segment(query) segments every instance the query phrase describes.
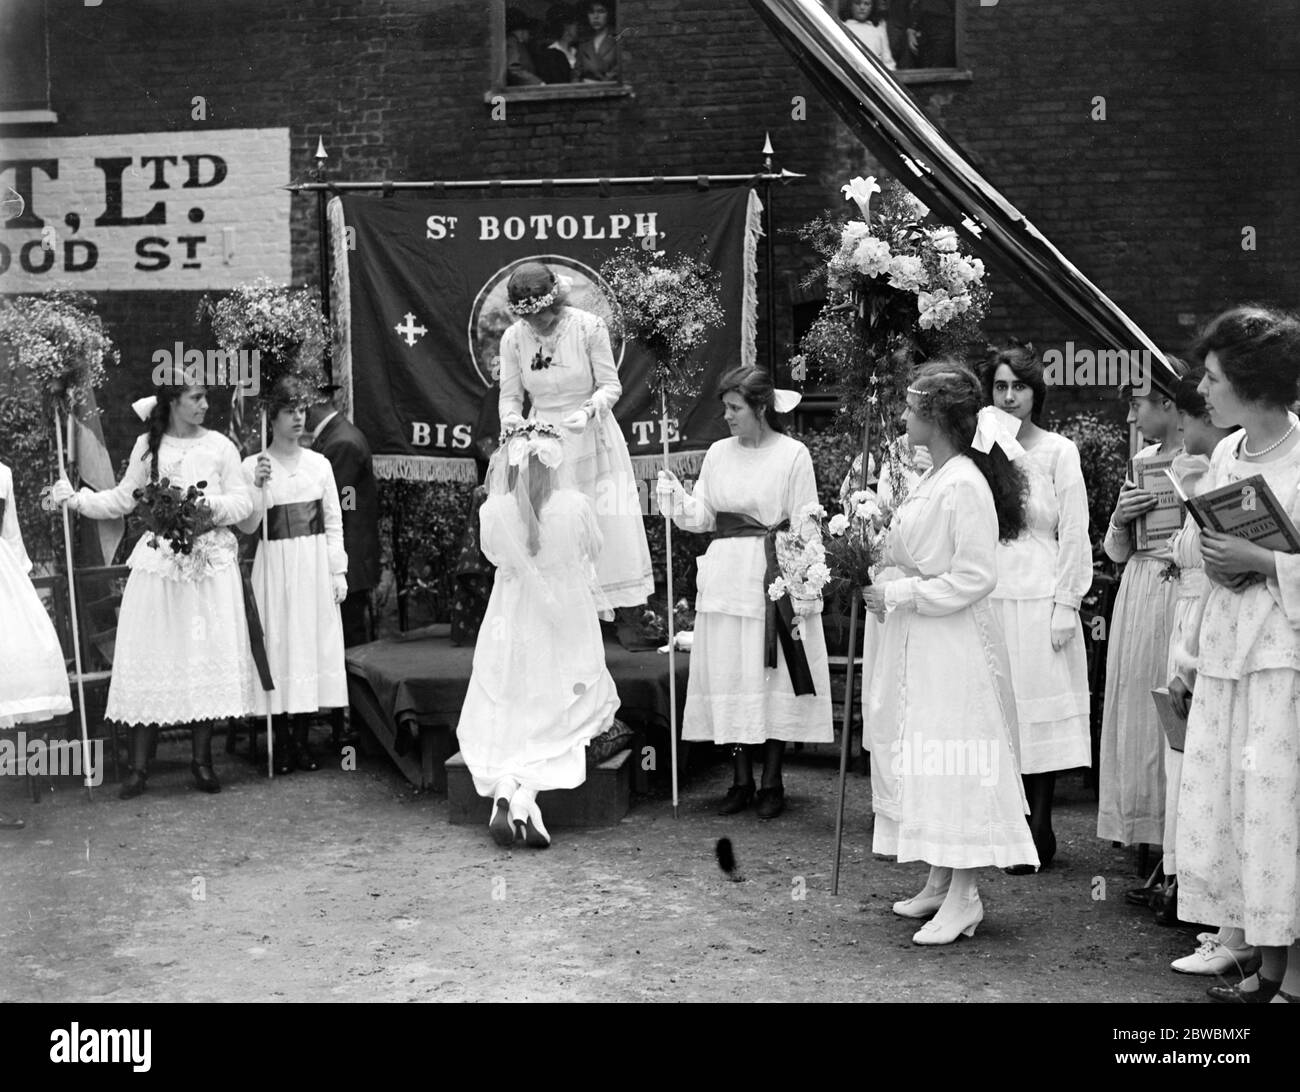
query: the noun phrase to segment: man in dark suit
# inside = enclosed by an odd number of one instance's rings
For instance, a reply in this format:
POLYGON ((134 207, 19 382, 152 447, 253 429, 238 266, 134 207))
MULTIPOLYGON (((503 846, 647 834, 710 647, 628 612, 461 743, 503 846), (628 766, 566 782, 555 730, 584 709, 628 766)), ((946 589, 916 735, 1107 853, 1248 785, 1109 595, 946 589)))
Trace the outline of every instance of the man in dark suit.
POLYGON ((379 509, 377 486, 373 473, 372 454, 364 434, 338 411, 334 398, 340 388, 333 384, 320 387, 322 400, 308 410, 306 426, 313 436, 312 448, 330 460, 339 494, 342 511, 344 543, 348 558, 348 594, 341 607, 345 648, 365 643, 371 638, 368 616, 369 595, 380 579, 379 509))

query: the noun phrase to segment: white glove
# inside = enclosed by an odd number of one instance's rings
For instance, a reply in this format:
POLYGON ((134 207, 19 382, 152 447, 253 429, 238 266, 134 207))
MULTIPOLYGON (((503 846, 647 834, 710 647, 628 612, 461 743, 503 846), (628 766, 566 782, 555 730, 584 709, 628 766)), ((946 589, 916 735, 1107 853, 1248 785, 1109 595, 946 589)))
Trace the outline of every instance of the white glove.
POLYGON ((514 412, 508 412, 501 420, 501 430, 505 431, 511 428, 515 428, 522 427, 526 422, 524 418, 519 414, 514 412))
POLYGON ((808 599, 796 597, 792 595, 791 600, 792 606, 795 614, 801 618, 810 616, 816 613, 816 609, 820 602, 820 599, 808 599))
POLYGON ((580 432, 585 430, 590 420, 590 416, 585 409, 580 409, 563 419, 562 423, 565 428, 574 431, 580 432))
POLYGON ((77 507, 75 500, 76 493, 67 477, 61 475, 57 482, 51 487, 50 496, 54 503, 61 505, 68 504, 74 511, 77 507))
POLYGON ((656 493, 661 512, 666 515, 674 515, 680 513, 685 493, 684 488, 679 480, 670 471, 659 470, 656 488, 656 493))
POLYGON ((348 595, 348 586, 345 574, 340 573, 332 575, 333 595, 333 599, 336 604, 342 604, 348 595))

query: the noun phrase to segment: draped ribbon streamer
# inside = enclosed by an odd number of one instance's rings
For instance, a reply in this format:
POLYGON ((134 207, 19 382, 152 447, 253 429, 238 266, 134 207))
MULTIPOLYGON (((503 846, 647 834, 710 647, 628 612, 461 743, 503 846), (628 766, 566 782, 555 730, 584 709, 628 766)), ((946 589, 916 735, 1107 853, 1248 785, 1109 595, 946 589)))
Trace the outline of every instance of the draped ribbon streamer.
POLYGON ((252 654, 263 690, 268 692, 275 689, 265 645, 264 633, 252 586, 250 574, 240 565, 241 584, 243 591, 247 626, 252 654))
POLYGON ((747 514, 719 511, 716 516, 716 537, 720 539, 740 537, 764 537, 766 568, 764 577, 765 619, 765 662, 768 667, 777 667, 777 643, 779 639, 796 696, 816 693, 803 644, 793 637, 795 612, 788 592, 774 603, 765 591, 780 574, 775 545, 775 534, 790 527, 788 519, 770 528, 747 514))
POLYGON ((773 393, 774 397, 774 411, 782 414, 791 412, 802 402, 802 396, 798 391, 776 388, 773 393))
POLYGON ((266 513, 268 540, 274 541, 325 534, 323 505, 320 499, 306 501, 292 502, 272 506, 266 513))
POLYGON ((157 396, 147 396, 132 402, 131 408, 142 422, 147 421, 153 409, 157 403, 157 396))

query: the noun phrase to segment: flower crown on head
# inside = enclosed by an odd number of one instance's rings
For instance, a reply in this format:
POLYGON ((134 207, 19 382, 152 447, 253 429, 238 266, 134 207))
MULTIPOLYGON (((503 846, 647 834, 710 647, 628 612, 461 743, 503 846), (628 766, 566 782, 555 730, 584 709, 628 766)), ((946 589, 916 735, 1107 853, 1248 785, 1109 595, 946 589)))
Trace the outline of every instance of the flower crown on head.
POLYGON ((559 293, 559 287, 557 283, 548 293, 508 304, 510 310, 517 314, 524 315, 535 314, 550 307, 557 301, 559 293))

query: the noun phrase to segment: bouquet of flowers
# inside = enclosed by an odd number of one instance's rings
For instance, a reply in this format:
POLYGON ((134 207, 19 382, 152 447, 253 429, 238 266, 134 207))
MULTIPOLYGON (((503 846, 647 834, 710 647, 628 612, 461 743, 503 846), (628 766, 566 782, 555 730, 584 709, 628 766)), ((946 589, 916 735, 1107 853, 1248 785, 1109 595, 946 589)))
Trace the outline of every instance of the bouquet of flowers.
POLYGON ((842 588, 857 589, 872 583, 872 569, 880 555, 883 536, 886 532, 891 512, 886 511, 872 491, 863 489, 851 492, 844 512, 831 517, 826 526, 825 550, 827 561, 833 575, 831 585, 833 592, 842 588))
POLYGON ((780 573, 767 588, 767 595, 774 602, 787 595, 793 600, 813 600, 819 598, 832 578, 832 572, 827 563, 827 552, 822 540, 822 523, 826 517, 826 509, 816 502, 802 507, 791 521, 791 530, 777 532, 775 537, 778 566, 780 573))
POLYGON ((520 425, 514 425, 503 429, 499 436, 499 444, 503 447, 513 439, 521 436, 527 439, 545 438, 562 441, 561 434, 556 427, 544 421, 535 419, 526 421, 520 425))
POLYGON ((911 368, 917 362, 957 349, 976 339, 991 296, 984 284, 985 270, 982 261, 963 252, 955 229, 925 223, 930 212, 898 182, 888 181, 882 191, 874 178, 855 178, 842 189, 860 210, 861 220, 821 217, 806 225, 800 236, 824 257, 826 265, 805 278, 805 288, 824 278, 829 302, 800 343, 801 361, 812 373, 835 385, 843 397, 842 421, 858 430, 868 421, 881 421, 888 440, 893 440, 911 368), (881 196, 873 213, 870 198, 881 196))
POLYGON ((670 400, 690 398, 699 392, 703 367, 693 360, 695 352, 706 340, 709 328, 720 326, 724 316, 719 300, 720 274, 698 259, 683 255, 670 262, 663 253, 627 246, 619 250, 601 266, 600 273, 618 303, 613 323, 625 338, 640 340, 654 355, 656 364, 651 380, 652 389, 670 400))
POLYGON ((0 344, 9 350, 18 373, 15 378, 33 383, 48 406, 68 398, 74 411, 86 408, 94 389, 102 385, 106 378, 105 363, 117 363, 118 355, 100 317, 93 313, 94 300, 82 294, 55 290, 47 295, 15 297, 0 304, 0 344))
POLYGON ((190 558, 200 537, 215 526, 211 512, 203 493, 207 484, 204 480, 183 490, 165 477, 135 490, 133 495, 138 503, 135 518, 151 536, 148 540, 149 548, 159 549, 162 542, 166 542, 174 555, 190 558))

